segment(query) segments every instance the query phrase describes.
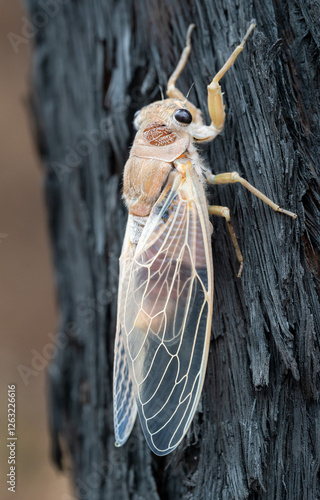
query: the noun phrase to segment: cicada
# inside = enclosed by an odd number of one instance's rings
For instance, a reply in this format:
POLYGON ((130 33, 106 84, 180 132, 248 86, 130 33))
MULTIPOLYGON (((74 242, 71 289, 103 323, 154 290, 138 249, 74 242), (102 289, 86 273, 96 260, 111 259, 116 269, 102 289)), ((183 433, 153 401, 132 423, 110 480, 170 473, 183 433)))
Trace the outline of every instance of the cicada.
POLYGON ((251 24, 243 40, 208 86, 208 108, 212 123, 208 126, 204 124, 201 112, 174 86, 186 63, 191 50, 191 35, 194 25, 189 27, 185 46, 177 67, 168 81, 167 92, 168 98, 150 104, 137 113, 134 122, 137 132, 124 172, 123 196, 129 213, 120 261, 117 330, 115 344, 114 371, 114 427, 117 447, 123 445, 129 437, 138 412, 143 431, 150 449, 157 455, 166 455, 177 447, 187 432, 196 411, 204 381, 209 350, 213 300, 213 267, 211 249, 212 227, 207 213, 223 216, 226 220, 240 266, 239 276, 242 270, 243 258, 230 219, 229 208, 219 206, 208 207, 206 197, 206 183, 217 184, 239 182, 277 211, 296 217, 294 213, 282 209, 234 172, 215 175, 208 175, 194 144, 213 140, 223 129, 225 117, 223 98, 219 82, 243 48, 247 38, 255 26, 251 24))

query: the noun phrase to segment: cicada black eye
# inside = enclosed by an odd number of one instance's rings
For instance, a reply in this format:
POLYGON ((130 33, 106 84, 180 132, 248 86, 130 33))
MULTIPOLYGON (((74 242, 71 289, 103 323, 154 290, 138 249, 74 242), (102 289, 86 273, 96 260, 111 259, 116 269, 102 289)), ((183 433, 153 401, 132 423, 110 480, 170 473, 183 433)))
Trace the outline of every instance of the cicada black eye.
POLYGON ((174 117, 179 123, 186 124, 190 124, 192 121, 192 116, 190 112, 186 109, 179 109, 174 113, 174 117))

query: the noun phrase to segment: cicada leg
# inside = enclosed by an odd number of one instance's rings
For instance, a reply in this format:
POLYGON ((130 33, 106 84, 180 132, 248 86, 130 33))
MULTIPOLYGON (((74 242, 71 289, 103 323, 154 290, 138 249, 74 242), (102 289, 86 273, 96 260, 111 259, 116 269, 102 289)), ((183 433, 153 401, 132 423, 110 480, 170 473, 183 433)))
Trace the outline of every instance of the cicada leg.
POLYGON ((297 218, 296 214, 292 212, 282 208, 265 195, 260 191, 258 190, 247 181, 241 177, 237 172, 229 172, 216 175, 211 175, 207 178, 207 182, 211 184, 227 184, 239 182, 240 183, 256 196, 262 200, 274 210, 276 211, 292 217, 297 218))
POLYGON ((195 25, 191 24, 188 29, 186 39, 186 44, 176 68, 168 80, 167 91, 168 97, 181 100, 185 105, 192 115, 193 123, 199 126, 198 130, 194 129, 194 139, 198 142, 212 141, 222 130, 224 126, 225 116, 223 98, 219 82, 222 77, 232 65, 237 57, 243 49, 245 42, 256 25, 251 24, 245 36, 240 44, 234 51, 221 69, 216 75, 208 86, 208 106, 211 122, 210 126, 205 126, 202 118, 201 111, 188 100, 184 96, 180 90, 176 88, 176 82, 184 68, 186 64, 191 51, 191 35, 195 25))
POLYGON ((212 215, 221 216, 225 218, 231 239, 235 250, 236 256, 240 264, 239 270, 237 276, 240 278, 242 274, 243 266, 243 258, 233 227, 231 221, 229 208, 226 207, 213 205, 208 207, 209 214, 212 215))
POLYGON ((168 81, 167 88, 167 93, 168 97, 173 98, 184 100, 185 98, 181 91, 175 87, 176 82, 183 70, 186 64, 191 51, 191 35, 196 25, 191 24, 188 29, 186 37, 186 44, 176 68, 170 77, 168 81))
POLYGON ((242 52, 245 43, 247 39, 255 27, 255 24, 251 24, 248 30, 241 43, 238 45, 229 58, 207 87, 208 91, 208 108, 213 127, 220 133, 224 126, 225 116, 225 108, 223 100, 223 97, 219 83, 220 80, 228 70, 232 66, 236 59, 238 55, 242 52))
POLYGON ((168 97, 182 100, 185 104, 187 108, 190 112, 194 121, 196 121, 200 118, 198 116, 200 112, 191 102, 187 100, 180 90, 176 88, 176 82, 183 70, 186 64, 191 51, 191 35, 196 25, 191 24, 188 29, 186 37, 186 44, 180 57, 180 59, 176 68, 168 80, 167 89, 166 94, 167 92, 168 97))

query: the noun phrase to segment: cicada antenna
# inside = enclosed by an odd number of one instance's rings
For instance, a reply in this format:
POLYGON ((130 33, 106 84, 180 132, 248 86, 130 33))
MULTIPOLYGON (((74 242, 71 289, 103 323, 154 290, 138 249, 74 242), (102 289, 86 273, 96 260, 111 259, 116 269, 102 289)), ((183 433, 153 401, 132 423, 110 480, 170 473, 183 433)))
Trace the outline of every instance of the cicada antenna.
POLYGON ((192 89, 194 85, 194 82, 193 82, 190 87, 186 95, 186 100, 187 100, 192 89))
POLYGON ((162 99, 163 102, 164 98, 164 95, 162 86, 160 84, 158 85, 159 87, 162 99))

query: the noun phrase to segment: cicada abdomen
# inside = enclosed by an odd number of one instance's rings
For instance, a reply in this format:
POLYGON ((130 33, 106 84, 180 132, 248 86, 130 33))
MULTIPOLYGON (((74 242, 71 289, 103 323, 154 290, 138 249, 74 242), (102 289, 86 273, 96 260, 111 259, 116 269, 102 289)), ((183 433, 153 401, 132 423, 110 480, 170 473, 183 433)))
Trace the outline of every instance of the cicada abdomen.
MULTIPOLYGON (((126 373, 127 394, 133 393, 132 406, 128 414, 133 415, 136 404, 147 443, 155 454, 164 455, 172 451, 183 438, 192 420, 199 399, 204 378, 209 346, 212 310, 213 290, 212 258, 210 248, 211 227, 208 218, 203 188, 196 172, 189 164, 184 174, 176 172, 171 186, 164 189, 147 219, 136 246, 128 245, 133 248, 131 258, 121 259, 121 289, 119 295, 119 326, 118 337, 125 339, 122 354, 126 362, 126 369, 115 371, 115 384, 120 387, 119 379, 126 373)), ((135 230, 131 227, 137 224, 136 216, 129 215, 127 237, 135 230)), ((116 436, 120 444, 125 436, 116 436)), ((127 433, 131 432, 131 425, 127 424, 127 433)), ((117 401, 117 390, 114 395, 117 401)))

